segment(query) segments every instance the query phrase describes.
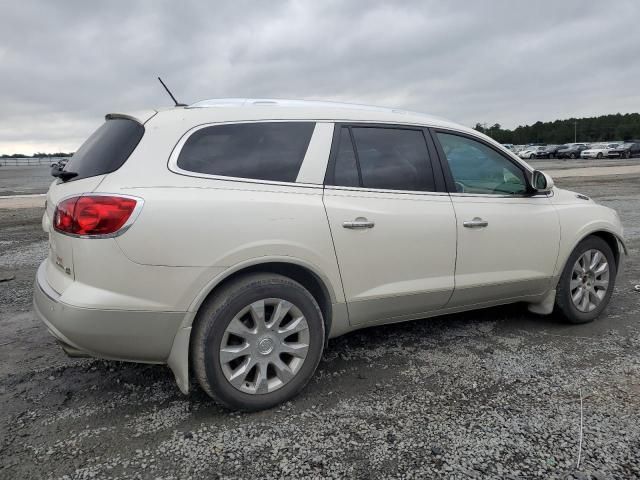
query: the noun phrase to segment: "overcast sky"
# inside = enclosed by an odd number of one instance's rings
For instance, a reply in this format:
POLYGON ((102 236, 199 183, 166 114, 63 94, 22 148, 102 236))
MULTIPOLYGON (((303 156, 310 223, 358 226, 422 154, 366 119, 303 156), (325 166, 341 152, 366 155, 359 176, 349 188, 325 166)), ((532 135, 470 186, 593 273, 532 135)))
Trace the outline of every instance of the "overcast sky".
POLYGON ((73 151, 102 121, 105 113, 167 106, 171 103, 155 78, 160 75, 183 103, 222 97, 259 97, 327 99, 405 108, 434 114, 471 126, 477 122, 498 123, 508 127, 559 118, 640 111, 640 0, 602 1, 418 1, 414 2, 330 1, 255 2, 91 1, 0 1, 0 153, 32 153, 36 151, 73 151))

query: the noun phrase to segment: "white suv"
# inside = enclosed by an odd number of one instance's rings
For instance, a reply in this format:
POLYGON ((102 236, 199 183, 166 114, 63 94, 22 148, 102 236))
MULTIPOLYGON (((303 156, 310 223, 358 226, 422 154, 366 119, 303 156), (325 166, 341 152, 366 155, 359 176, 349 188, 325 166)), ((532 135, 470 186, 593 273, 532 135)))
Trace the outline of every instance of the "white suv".
POLYGON ((190 371, 210 395, 231 408, 255 410, 273 406, 297 394, 312 376, 328 339, 359 328, 521 301, 536 313, 550 314, 554 309, 572 323, 596 319, 610 300, 624 247, 618 214, 584 196, 553 187, 550 177, 533 169, 501 145, 471 129, 420 114, 396 110, 323 102, 242 99, 208 101, 134 117, 112 113, 63 168, 52 169, 57 178, 49 189, 43 227, 49 233, 50 255, 38 270, 34 299, 35 310, 68 354, 170 365, 181 391, 188 393, 190 371))

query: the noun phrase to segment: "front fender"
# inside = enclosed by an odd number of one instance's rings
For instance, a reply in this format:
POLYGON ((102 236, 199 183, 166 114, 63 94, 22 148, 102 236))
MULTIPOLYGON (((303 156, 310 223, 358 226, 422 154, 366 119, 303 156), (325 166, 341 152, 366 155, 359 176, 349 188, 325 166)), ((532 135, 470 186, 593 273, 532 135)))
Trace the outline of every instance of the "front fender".
POLYGON ((602 232, 611 235, 621 243, 623 254, 629 254, 624 239, 623 228, 617 213, 608 207, 589 202, 557 205, 561 228, 561 239, 558 258, 556 266, 555 276, 559 277, 571 253, 582 240, 591 235, 602 232))

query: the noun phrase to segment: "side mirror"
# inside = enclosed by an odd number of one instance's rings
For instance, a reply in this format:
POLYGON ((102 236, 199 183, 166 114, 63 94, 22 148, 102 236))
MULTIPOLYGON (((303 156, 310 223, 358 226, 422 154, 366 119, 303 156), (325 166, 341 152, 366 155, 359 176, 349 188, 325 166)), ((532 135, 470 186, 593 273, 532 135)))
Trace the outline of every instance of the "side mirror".
POLYGON ((554 185, 553 179, 547 174, 536 169, 533 173, 533 188, 539 193, 545 193, 549 192, 553 189, 554 185))

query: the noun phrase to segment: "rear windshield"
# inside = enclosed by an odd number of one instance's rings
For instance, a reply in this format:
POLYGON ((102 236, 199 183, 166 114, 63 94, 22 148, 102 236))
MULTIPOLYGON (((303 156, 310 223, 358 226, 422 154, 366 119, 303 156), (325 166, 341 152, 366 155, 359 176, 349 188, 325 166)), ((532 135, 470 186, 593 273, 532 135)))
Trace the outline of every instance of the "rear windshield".
POLYGON ((122 166, 139 143, 145 131, 144 127, 136 121, 123 118, 116 118, 108 120, 91 135, 74 154, 64 168, 65 171, 78 173, 71 181, 111 173, 122 166))
POLYGON ((295 182, 308 147, 315 124, 310 122, 264 122, 258 123, 219 125, 202 128, 191 135, 185 143, 178 157, 177 166, 182 170, 211 175, 286 182, 295 182))

